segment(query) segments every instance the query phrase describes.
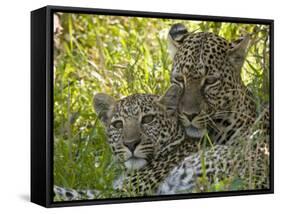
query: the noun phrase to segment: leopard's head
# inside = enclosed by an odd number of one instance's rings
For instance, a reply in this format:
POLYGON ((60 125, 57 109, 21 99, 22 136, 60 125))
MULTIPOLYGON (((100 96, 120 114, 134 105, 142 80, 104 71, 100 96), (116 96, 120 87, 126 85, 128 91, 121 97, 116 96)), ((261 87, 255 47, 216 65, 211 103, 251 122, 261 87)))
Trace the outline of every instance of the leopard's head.
POLYGON ((125 167, 129 169, 140 169, 148 164, 164 150, 171 146, 170 142, 174 139, 184 138, 184 131, 180 132, 178 127, 177 108, 178 100, 181 89, 177 86, 172 86, 162 98, 156 95, 142 94, 135 94, 117 101, 112 97, 103 93, 99 93, 94 96, 94 107, 96 112, 106 129, 108 141, 114 155, 120 162, 124 163, 125 167))
POLYGON ((182 93, 179 105, 179 113, 182 123, 185 127, 186 133, 189 137, 198 138, 202 137, 207 129, 207 124, 213 128, 217 128, 217 123, 229 125, 230 121, 222 121, 222 118, 228 118, 228 114, 235 111, 241 101, 240 108, 243 109, 243 101, 244 85, 241 79, 241 69, 245 59, 249 40, 249 35, 234 42, 228 42, 223 38, 213 33, 204 32, 194 33, 189 33, 187 29, 181 24, 176 24, 171 27, 168 35, 170 50, 173 60, 173 66, 171 74, 171 83, 178 85, 182 88, 182 93))

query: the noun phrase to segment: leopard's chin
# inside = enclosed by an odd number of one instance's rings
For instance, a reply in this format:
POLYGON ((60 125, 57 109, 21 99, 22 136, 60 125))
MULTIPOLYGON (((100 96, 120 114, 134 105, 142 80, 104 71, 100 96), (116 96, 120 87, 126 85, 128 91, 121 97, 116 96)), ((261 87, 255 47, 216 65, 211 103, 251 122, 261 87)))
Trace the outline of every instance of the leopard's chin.
POLYGON ((201 129, 194 127, 196 126, 191 125, 187 127, 185 127, 185 131, 187 136, 193 138, 197 138, 199 139, 203 137, 205 133, 205 129, 201 129))
POLYGON ((129 159, 125 161, 125 167, 130 170, 138 170, 142 168, 147 165, 147 161, 145 159, 136 157, 133 157, 129 158, 129 159))

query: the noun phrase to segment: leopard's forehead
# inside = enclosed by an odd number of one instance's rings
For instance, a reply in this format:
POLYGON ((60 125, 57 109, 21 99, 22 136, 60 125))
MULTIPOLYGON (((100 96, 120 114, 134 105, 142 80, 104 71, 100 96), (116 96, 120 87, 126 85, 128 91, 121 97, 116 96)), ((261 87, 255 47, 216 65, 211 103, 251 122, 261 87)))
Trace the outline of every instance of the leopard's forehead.
POLYGON ((157 112, 159 109, 155 102, 155 101, 160 97, 156 95, 144 94, 134 94, 118 101, 114 110, 114 116, 117 117, 134 117, 138 116, 142 114, 157 112))
POLYGON ((194 78, 206 75, 209 75, 216 72, 220 72, 220 70, 224 63, 225 59, 227 55, 227 51, 230 47, 230 43, 223 38, 219 36, 212 33, 201 32, 199 33, 192 33, 187 35, 183 42, 180 46, 174 58, 174 64, 173 75, 176 75, 178 73, 183 74, 187 77, 194 77, 194 78))

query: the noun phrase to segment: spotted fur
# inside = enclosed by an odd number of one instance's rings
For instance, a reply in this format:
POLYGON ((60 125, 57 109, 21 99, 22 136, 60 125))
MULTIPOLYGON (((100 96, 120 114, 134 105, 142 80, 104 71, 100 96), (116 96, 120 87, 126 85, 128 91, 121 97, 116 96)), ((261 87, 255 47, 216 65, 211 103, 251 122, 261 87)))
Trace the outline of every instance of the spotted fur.
MULTIPOLYGON (((160 99, 155 95, 149 95, 141 94, 133 95, 116 102, 107 95, 102 95, 102 100, 107 100, 106 103, 113 103, 113 108, 103 102, 102 106, 105 112, 99 112, 100 108, 96 106, 96 109, 104 123, 109 138, 108 141, 111 147, 119 146, 124 147, 120 152, 113 151, 113 155, 119 157, 118 160, 123 163, 126 163, 128 157, 129 149, 125 149, 124 142, 125 137, 124 133, 126 130, 115 132, 116 128, 116 120, 123 120, 123 130, 126 126, 124 124, 130 119, 137 119, 137 124, 141 125, 142 118, 151 114, 155 115, 148 125, 157 126, 157 129, 153 129, 154 138, 155 142, 148 140, 146 136, 152 132, 139 131, 141 141, 135 149, 139 146, 143 147, 141 143, 146 141, 152 147, 157 148, 146 150, 139 149, 138 155, 146 160, 146 164, 140 167, 127 167, 127 171, 125 175, 116 180, 115 191, 115 196, 121 197, 151 195, 176 194, 180 193, 204 191, 204 187, 200 186, 200 181, 204 176, 211 184, 215 184, 226 178, 236 177, 253 186, 246 185, 247 189, 257 189, 268 188, 269 183, 268 178, 268 165, 269 157, 267 153, 261 149, 260 144, 263 134, 259 130, 252 135, 252 140, 257 144, 252 144, 251 141, 237 144, 225 145, 216 145, 205 150, 199 149, 200 145, 197 140, 186 137, 185 132, 177 117, 175 110, 172 106, 178 102, 169 102, 170 99, 175 100, 178 93, 168 93, 163 97, 171 97, 168 99, 160 99), (158 139, 165 136, 160 143, 158 139), (205 164, 203 168, 202 162, 203 158, 205 164), (259 141, 255 140, 259 137, 259 141)), ((54 191, 55 195, 58 200, 71 200, 94 199, 102 198, 102 192, 95 190, 74 190, 55 186, 54 191)), ((262 129, 266 123, 257 122, 257 127, 262 129)), ((268 115, 266 112, 258 121, 265 119, 268 115)), ((264 143, 268 144, 269 139, 265 139, 264 143)), ((172 88, 180 88, 177 86, 172 86, 172 88)))
POLYGON ((250 38, 247 36, 234 42, 229 42, 216 34, 207 32, 189 33, 185 27, 179 23, 171 27, 169 34, 170 45, 172 48, 173 66, 171 74, 171 82, 183 88, 183 92, 179 106, 180 117, 183 125, 185 126, 187 135, 191 137, 200 138, 208 131, 211 135, 213 141, 217 144, 228 144, 235 141, 234 139, 246 134, 248 129, 254 122, 256 118, 256 107, 253 96, 244 84, 241 78, 241 69, 246 56, 248 43, 250 38))
POLYGON ((158 194, 172 194, 192 192, 203 192, 210 191, 210 186, 216 187, 214 185, 227 180, 229 186, 225 185, 223 190, 233 190, 232 184, 238 181, 241 185, 234 190, 248 190, 267 189, 270 187, 269 172, 270 155, 269 150, 270 150, 269 115, 269 108, 265 108, 264 110, 256 120, 250 130, 251 134, 247 139, 241 138, 237 139, 233 142, 226 145, 215 145, 209 148, 201 148, 199 152, 186 157, 185 160, 171 171, 165 180, 160 186, 158 190, 158 194), (209 186, 205 186, 207 182, 209 186), (202 184, 202 177, 204 181, 202 184))

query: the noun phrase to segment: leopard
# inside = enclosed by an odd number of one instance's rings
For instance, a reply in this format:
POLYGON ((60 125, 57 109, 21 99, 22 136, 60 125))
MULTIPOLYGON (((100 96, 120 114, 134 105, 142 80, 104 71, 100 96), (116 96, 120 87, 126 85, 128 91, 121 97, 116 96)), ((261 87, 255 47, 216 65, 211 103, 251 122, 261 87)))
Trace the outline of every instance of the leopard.
POLYGON ((200 139, 207 133, 215 144, 219 144, 226 145, 238 142, 237 138, 250 136, 249 130, 256 120, 258 116, 256 104, 254 96, 242 80, 241 75, 242 69, 247 53, 251 39, 250 34, 246 34, 237 40, 231 42, 220 36, 211 32, 189 32, 187 28, 181 23, 177 23, 171 26, 168 35, 169 50, 173 63, 170 76, 171 84, 179 85, 183 89, 179 106, 179 116, 181 121, 185 128, 187 136, 200 139))
MULTIPOLYGON (((173 60, 173 65, 171 71, 171 84, 176 84, 182 88, 181 100, 178 107, 179 111, 179 117, 188 137, 196 138, 200 139, 206 135, 210 135, 210 140, 215 144, 214 148, 215 154, 211 159, 216 158, 217 153, 227 153, 241 149, 240 156, 244 150, 249 151, 249 145, 253 154, 248 154, 249 158, 255 156, 254 161, 258 159, 263 160, 262 168, 257 169, 261 172, 255 174, 261 175, 265 179, 257 178, 264 183, 257 186, 264 188, 269 188, 269 175, 268 171, 269 166, 270 136, 270 115, 269 106, 264 107, 260 114, 257 113, 256 103, 253 95, 244 83, 241 78, 242 67, 246 57, 251 36, 247 35, 233 42, 229 42, 225 39, 211 32, 188 32, 188 30, 182 23, 178 23, 171 26, 168 35, 169 48, 170 54, 173 60), (247 148, 237 144, 247 141, 247 148)), ((192 178, 194 163, 200 163, 203 159, 197 154, 186 159, 180 166, 176 167, 166 180, 164 186, 165 192, 172 194, 178 191, 192 189, 196 183, 191 178, 185 181, 184 177, 192 178)), ((213 174, 220 175, 220 170, 212 168, 206 170, 213 174)), ((213 150, 208 150, 207 159, 211 157, 213 150)), ((221 159, 222 163, 230 165, 227 159, 221 159)), ((222 174, 231 174, 225 172, 230 168, 228 166, 222 174)), ((252 186, 247 186, 248 189, 256 188, 252 186)), ((203 168, 200 164, 196 168, 203 168)), ((243 180, 249 180, 250 176, 243 180)))
MULTIPOLYGON (((210 183, 215 183, 221 180, 226 176, 230 177, 233 173, 234 166, 236 166, 238 176, 246 181, 250 178, 256 178, 250 183, 254 183, 255 188, 264 188, 267 184, 266 167, 262 167, 268 158, 253 152, 253 148, 248 145, 247 150, 241 147, 234 146, 231 150, 229 145, 217 145, 203 153, 197 139, 187 137, 185 128, 181 123, 179 118, 178 107, 180 100, 182 87, 176 85, 172 85, 163 96, 147 94, 134 94, 117 101, 112 97, 103 93, 96 94, 94 98, 94 107, 98 117, 102 122, 106 131, 107 141, 117 161, 125 166, 126 170, 125 175, 117 179, 114 189, 115 197, 122 197, 176 194, 191 192, 196 188, 199 179, 204 175, 210 183), (246 157, 255 162, 255 166, 248 168, 249 161, 244 161, 246 157), (262 166, 257 168, 263 172, 254 170, 257 164, 262 166), (247 154, 241 157, 241 148, 247 154), (202 155, 204 155, 205 164, 202 164, 202 155)), ((54 186, 54 194, 63 201, 72 200, 97 199, 103 194, 97 190, 77 190, 56 186, 54 186)))
MULTIPOLYGON (((158 186, 159 180, 163 180, 171 168, 177 166, 188 154, 198 151, 197 142, 193 140, 187 140, 185 136, 184 130, 178 123, 177 110, 178 96, 180 88, 176 86, 171 86, 163 96, 148 94, 134 94, 117 101, 112 97, 103 93, 99 93, 94 96, 94 109, 98 117, 104 126, 107 137, 107 142, 110 147, 116 162, 123 164, 127 172, 127 177, 132 185, 124 190, 120 190, 121 193, 127 192, 144 194, 158 186), (174 154, 173 156, 169 155, 168 160, 170 161, 165 161, 168 154, 174 154), (163 170, 155 170, 160 168, 163 170), (138 174, 142 171, 142 175, 138 174), (139 181, 140 185, 136 185, 139 181)), ((60 198, 71 200, 87 197, 87 199, 99 196, 99 191, 94 191, 85 190, 79 191, 54 185, 54 193, 60 198)), ((126 179, 122 179, 124 184, 126 179)))

